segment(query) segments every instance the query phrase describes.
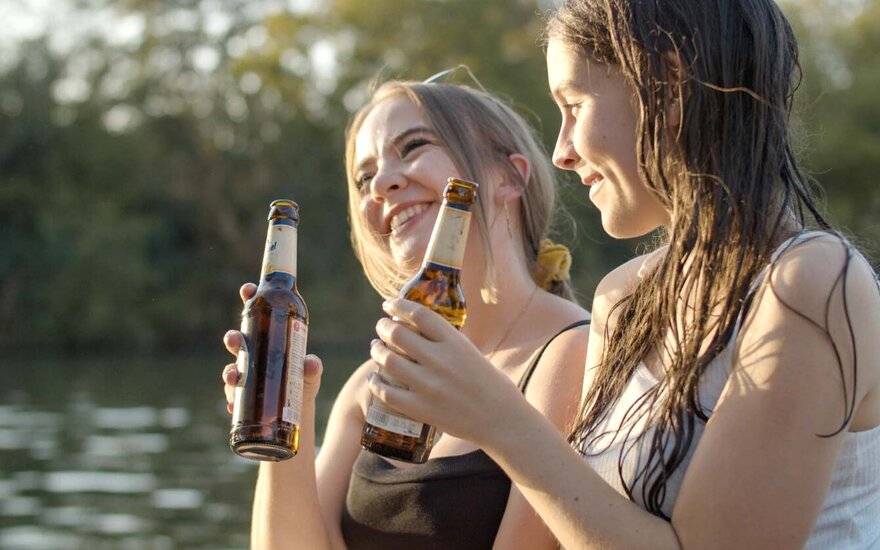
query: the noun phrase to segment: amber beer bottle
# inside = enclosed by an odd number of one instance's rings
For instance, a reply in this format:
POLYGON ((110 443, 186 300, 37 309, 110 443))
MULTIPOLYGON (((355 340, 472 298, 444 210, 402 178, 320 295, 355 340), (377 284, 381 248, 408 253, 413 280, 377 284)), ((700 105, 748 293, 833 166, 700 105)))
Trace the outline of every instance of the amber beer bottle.
POLYGON ((277 461, 288 459, 297 453, 298 448, 303 387, 303 369, 307 338, 308 314, 307 307, 297 288, 297 230, 299 223, 299 206, 291 200, 276 200, 270 204, 269 225, 258 290, 246 303, 242 313, 241 331, 243 340, 237 359, 239 382, 235 390, 229 446, 238 455, 256 460, 277 461))
MULTIPOLYGON (((470 210, 475 200, 478 184, 457 179, 450 178, 444 192, 444 199, 434 226, 421 269, 400 291, 399 296, 426 306, 438 313, 460 331, 464 324, 466 316, 465 300, 460 284, 460 274, 471 214, 470 210)), ((423 463, 428 459, 434 440, 435 428, 412 419, 371 397, 362 436, 361 444, 365 449, 383 456, 414 463, 423 463)), ((392 384, 396 383, 383 375, 384 380, 392 384)))

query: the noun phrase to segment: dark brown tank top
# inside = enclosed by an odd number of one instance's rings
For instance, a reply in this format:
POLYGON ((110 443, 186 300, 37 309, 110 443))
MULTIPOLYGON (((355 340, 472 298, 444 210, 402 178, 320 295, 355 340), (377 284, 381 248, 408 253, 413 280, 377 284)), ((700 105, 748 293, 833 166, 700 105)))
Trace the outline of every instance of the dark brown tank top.
MULTIPOLYGON (((486 549, 492 546, 507 504, 511 482, 502 469, 481 449, 457 456, 441 457, 405 468, 398 468, 378 455, 362 450, 354 465, 341 520, 342 534, 349 549, 456 549, 486 549)), ((585 320, 568 325, 547 341, 532 360, 518 383, 523 394, 538 363, 549 344, 559 335, 573 328, 590 324, 585 320)))

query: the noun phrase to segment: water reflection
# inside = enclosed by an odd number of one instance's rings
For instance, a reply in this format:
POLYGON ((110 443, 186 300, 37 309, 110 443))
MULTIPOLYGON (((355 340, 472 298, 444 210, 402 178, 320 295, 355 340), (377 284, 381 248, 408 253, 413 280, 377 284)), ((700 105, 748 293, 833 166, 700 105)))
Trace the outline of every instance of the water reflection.
MULTIPOLYGON (((247 548, 250 506, 257 464, 231 454, 226 443, 228 421, 218 380, 222 357, 205 360, 159 361, 127 366, 123 372, 110 360, 46 361, 15 369, 25 374, 0 391, 0 549, 102 549, 247 548)), ((318 410, 325 416, 331 399, 349 371, 327 369, 318 410)))

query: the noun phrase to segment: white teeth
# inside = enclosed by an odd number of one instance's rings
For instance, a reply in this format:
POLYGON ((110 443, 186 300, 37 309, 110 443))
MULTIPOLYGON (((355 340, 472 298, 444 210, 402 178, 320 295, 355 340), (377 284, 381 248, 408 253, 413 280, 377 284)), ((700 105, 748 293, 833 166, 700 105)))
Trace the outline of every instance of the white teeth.
POLYGON ((392 231, 398 228, 411 218, 416 215, 422 212, 428 208, 427 204, 422 203, 407 208, 396 214, 391 220, 390 225, 392 231))

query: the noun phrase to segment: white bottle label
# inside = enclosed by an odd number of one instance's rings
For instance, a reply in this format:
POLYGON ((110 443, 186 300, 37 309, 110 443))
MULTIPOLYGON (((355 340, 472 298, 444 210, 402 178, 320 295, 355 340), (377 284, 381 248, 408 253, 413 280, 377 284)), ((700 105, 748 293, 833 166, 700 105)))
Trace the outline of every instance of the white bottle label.
POLYGON ((269 228, 264 252, 261 279, 271 272, 282 272, 295 276, 297 272, 297 229, 293 224, 274 222, 269 228))
MULTIPOLYGON (((414 420, 400 412, 390 408, 377 398, 373 397, 370 402, 367 413, 366 422, 374 426, 401 435, 413 437, 420 437, 423 429, 423 424, 414 420)), ((406 386, 395 381, 386 375, 380 374, 384 382, 397 387, 406 388, 406 386)))
POLYGON ((282 412, 282 419, 286 422, 297 425, 301 425, 301 415, 303 395, 304 359, 306 354, 307 334, 307 325, 300 319, 292 319, 290 328, 287 385, 285 402, 282 412))
POLYGON ((461 270, 464 255, 471 215, 469 211, 446 205, 441 208, 430 239, 426 253, 426 261, 461 270))

